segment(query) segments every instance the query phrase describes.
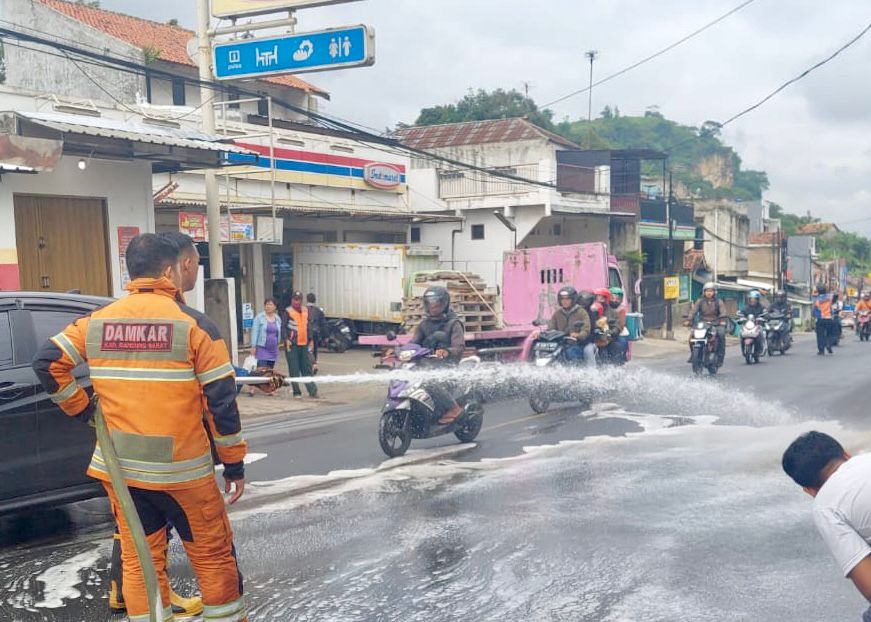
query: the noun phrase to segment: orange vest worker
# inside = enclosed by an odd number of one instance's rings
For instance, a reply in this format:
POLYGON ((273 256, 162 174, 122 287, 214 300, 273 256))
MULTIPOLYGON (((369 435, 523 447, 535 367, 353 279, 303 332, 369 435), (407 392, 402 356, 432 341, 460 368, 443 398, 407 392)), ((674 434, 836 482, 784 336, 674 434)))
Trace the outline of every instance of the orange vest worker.
MULTIPOLYGON (((152 273, 157 277, 136 278, 127 286, 131 294, 74 322, 40 348, 32 366, 52 399, 69 415, 87 420, 92 415, 92 403, 71 372, 84 362, 89 365, 92 384, 107 423, 124 476, 144 528, 160 582, 164 619, 172 619, 166 570, 166 522, 172 522, 181 538, 202 591, 205 620, 227 622, 245 622, 247 618, 225 502, 215 482, 212 453, 203 421, 203 406, 228 485, 237 479, 237 493, 241 495, 247 446, 242 437, 233 369, 226 346, 215 324, 201 313, 184 305, 175 283, 164 275, 174 270, 172 263, 152 273)), ((126 521, 118 507, 100 447, 95 448, 87 473, 105 484, 121 534, 123 567, 123 593, 130 621, 148 620, 148 603, 140 565, 126 521)), ((154 234, 145 234, 132 241, 126 257, 131 276, 135 276, 139 249, 166 258, 176 251, 162 247, 154 234)))

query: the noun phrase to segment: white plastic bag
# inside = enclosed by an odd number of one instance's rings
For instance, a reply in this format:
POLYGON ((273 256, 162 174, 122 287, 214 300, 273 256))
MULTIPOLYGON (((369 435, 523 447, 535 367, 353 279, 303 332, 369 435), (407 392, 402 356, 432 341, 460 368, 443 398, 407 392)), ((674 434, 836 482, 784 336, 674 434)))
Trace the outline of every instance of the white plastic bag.
POLYGON ((250 355, 243 360, 242 368, 249 372, 249 373, 253 373, 257 368, 257 361, 255 357, 250 355))

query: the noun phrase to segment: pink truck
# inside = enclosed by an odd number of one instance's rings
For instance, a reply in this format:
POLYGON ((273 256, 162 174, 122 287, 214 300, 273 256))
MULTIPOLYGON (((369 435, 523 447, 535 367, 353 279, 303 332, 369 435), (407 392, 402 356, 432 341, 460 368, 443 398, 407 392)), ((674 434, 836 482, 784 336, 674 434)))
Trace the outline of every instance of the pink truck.
MULTIPOLYGON (((534 322, 547 323, 557 306, 557 292, 565 285, 572 285, 579 291, 607 287, 626 287, 615 257, 609 254, 606 243, 588 243, 515 250, 504 254, 501 295, 502 305, 502 326, 495 330, 466 333, 466 344, 484 359, 510 360, 527 360, 533 339, 539 334, 534 322)), ((391 346, 408 342, 411 335, 402 335, 392 342, 384 336, 361 336, 358 341, 362 345, 391 346)))

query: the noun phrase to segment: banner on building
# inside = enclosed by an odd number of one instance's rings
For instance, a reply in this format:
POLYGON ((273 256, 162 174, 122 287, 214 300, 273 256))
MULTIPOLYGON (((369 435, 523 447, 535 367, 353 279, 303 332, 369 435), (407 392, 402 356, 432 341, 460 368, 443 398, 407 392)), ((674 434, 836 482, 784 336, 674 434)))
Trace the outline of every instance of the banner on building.
MULTIPOLYGON (((220 226, 221 236, 221 241, 227 243, 241 243, 258 241, 255 236, 254 216, 249 214, 224 214, 221 218, 220 226)), ((179 212, 178 221, 179 231, 188 235, 196 242, 208 242, 208 225, 206 215, 201 213, 185 212, 179 212)))
POLYGON ((283 218, 261 217, 256 217, 256 225, 257 241, 272 244, 283 244, 283 218))
POLYGON ((179 231, 191 237, 196 242, 203 242, 207 241, 207 231, 206 218, 205 214, 186 212, 179 212, 178 217, 178 225, 179 231))
POLYGON ((129 273, 127 268, 126 257, 126 252, 130 243, 140 232, 140 228, 135 226, 117 226, 118 247, 120 266, 120 281, 121 289, 126 289, 127 285, 130 281, 129 273))

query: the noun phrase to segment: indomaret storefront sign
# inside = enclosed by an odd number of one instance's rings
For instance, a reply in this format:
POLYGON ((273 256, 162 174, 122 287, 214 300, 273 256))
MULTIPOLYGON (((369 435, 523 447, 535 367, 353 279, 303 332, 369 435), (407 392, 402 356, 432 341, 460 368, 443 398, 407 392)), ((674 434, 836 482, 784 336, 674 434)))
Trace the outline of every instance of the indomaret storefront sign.
MULTIPOLYGON (((281 148, 274 148, 276 180, 281 182, 363 189, 376 189, 401 193, 405 191, 406 177, 406 169, 404 165, 378 162, 360 158, 281 148)), ((233 168, 233 172, 243 174, 249 179, 257 179, 257 169, 263 170, 263 180, 268 178, 270 167, 270 147, 258 145, 237 143, 237 145, 254 151, 259 155, 229 153, 228 161, 239 166, 233 168), (243 166, 247 163, 250 168, 243 166)))

